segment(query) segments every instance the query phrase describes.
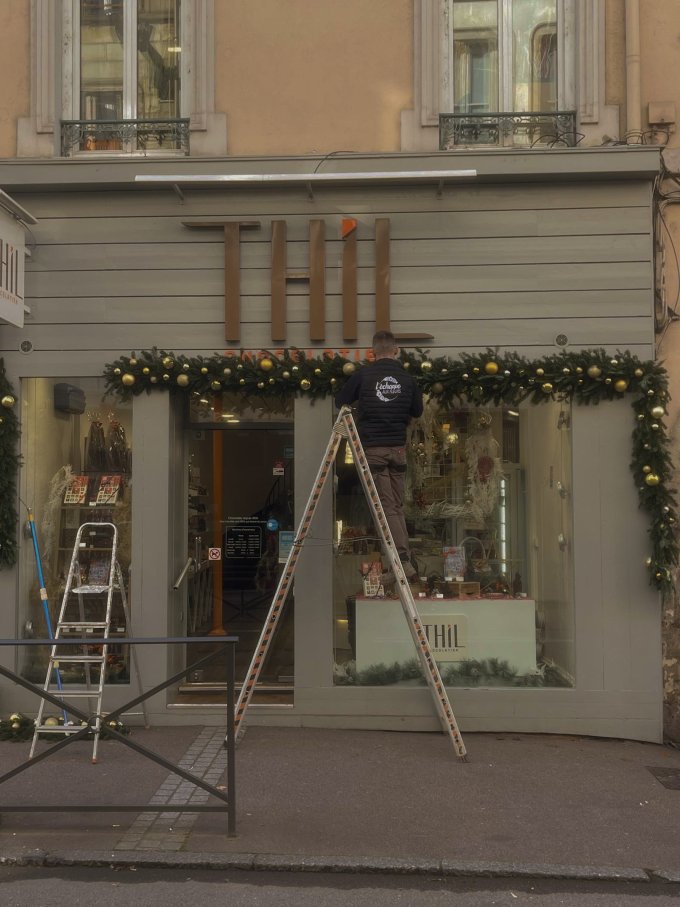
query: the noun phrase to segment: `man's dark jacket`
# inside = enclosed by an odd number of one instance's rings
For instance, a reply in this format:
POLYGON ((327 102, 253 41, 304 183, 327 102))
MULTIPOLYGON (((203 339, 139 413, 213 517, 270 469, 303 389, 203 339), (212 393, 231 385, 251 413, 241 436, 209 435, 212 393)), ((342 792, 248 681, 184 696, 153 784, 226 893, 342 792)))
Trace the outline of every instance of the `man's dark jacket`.
POLYGON ((405 445, 407 427, 411 418, 418 418, 423 412, 422 394, 415 380, 404 368, 400 361, 390 358, 381 358, 360 368, 337 394, 334 399, 338 407, 359 402, 358 428, 363 447, 400 446, 405 445))

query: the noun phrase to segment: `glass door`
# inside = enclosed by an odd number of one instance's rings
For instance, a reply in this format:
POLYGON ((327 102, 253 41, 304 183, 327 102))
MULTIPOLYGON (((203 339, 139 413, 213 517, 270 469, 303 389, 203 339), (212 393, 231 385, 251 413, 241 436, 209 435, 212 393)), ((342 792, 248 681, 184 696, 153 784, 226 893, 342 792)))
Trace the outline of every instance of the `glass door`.
MULTIPOLYGON (((237 683, 243 682, 270 607, 294 533, 293 492, 293 401, 249 401, 227 394, 214 397, 195 397, 189 409, 188 555, 193 561, 186 578, 186 632, 188 636, 233 635, 239 638, 236 654, 237 683)), ((290 595, 263 667, 254 701, 275 704, 292 704, 294 671, 293 628, 294 603, 290 595)), ((177 703, 198 704, 224 701, 224 663, 218 658, 212 664, 192 672, 178 690, 177 703)), ((205 646, 186 646, 189 663, 205 652, 205 646)))

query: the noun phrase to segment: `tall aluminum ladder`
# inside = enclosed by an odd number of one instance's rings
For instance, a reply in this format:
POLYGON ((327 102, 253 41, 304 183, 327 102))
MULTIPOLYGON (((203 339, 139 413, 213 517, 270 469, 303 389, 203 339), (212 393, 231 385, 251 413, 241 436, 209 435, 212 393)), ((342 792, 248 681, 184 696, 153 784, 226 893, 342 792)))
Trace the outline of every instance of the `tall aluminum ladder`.
MULTIPOLYGON (((122 571, 117 560, 118 534, 116 525, 106 522, 85 522, 77 531, 61 605, 49 658, 43 689, 63 702, 63 725, 52 716, 45 717, 46 699, 40 702, 29 758, 33 756, 40 735, 68 735, 82 729, 68 720, 69 699, 85 699, 95 703, 92 762, 96 764, 99 739, 102 727, 102 698, 107 675, 109 646, 112 641, 111 628, 114 594, 119 594, 128 637, 133 634, 122 571), (70 664, 82 666, 85 689, 73 689, 63 683, 60 666, 70 664), (87 640, 78 652, 74 645, 60 645, 60 640, 72 639, 74 634, 87 640)), ((131 655, 138 686, 141 693, 141 676, 134 647, 131 655)), ((145 725, 149 723, 145 707, 143 703, 145 725)))
POLYGON ((395 577, 397 589, 411 635, 443 729, 449 736, 456 755, 463 761, 467 761, 466 749, 436 663, 434 659, 394 542, 377 491, 358 433, 351 408, 343 406, 336 421, 289 554, 273 597, 271 606, 237 701, 235 713, 235 734, 239 734, 244 716, 251 699, 292 582, 300 552, 313 518, 322 492, 333 466, 340 443, 344 437, 351 448, 363 489, 382 542, 383 548, 395 577))

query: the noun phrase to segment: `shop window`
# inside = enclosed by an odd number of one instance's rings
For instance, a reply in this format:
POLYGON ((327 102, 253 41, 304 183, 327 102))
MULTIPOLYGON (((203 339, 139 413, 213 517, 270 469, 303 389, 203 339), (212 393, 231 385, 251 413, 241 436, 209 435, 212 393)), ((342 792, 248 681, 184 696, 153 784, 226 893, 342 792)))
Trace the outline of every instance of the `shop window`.
MULTIPOLYGON (((405 508, 413 559, 420 579, 411 586, 435 657, 448 686, 572 686, 574 678, 573 605, 570 486, 571 466, 570 415, 560 404, 521 408, 449 408, 430 400, 422 417, 409 427, 407 486, 405 508)), ((349 449, 342 445, 336 463, 334 603, 336 683, 374 685, 423 682, 400 601, 389 586, 378 590, 370 577, 379 576, 380 548, 349 449)))
MULTIPOLYGON (((22 380, 22 447, 21 496, 34 510, 40 557, 47 594, 51 627, 54 632, 66 589, 77 532, 84 523, 113 523, 117 531, 117 559, 131 613, 135 604, 129 597, 129 572, 131 560, 132 446, 132 405, 106 398, 103 378, 38 378, 22 380)), ((48 638, 47 621, 40 595, 36 559, 30 539, 21 546, 20 579, 19 635, 48 638)), ((103 534, 95 529, 83 533, 85 544, 79 555, 72 585, 103 584, 108 576, 110 553, 99 545, 103 534)), ((100 621, 106 602, 99 596, 81 596, 70 599, 66 619, 100 621), (81 606, 85 609, 82 616, 73 611, 81 606)), ((106 682, 112 684, 129 682, 129 652, 114 642, 109 648, 106 682)), ((26 678, 41 685, 45 680, 48 650, 38 647, 27 649, 21 669, 26 678)), ((127 635, 122 595, 116 590, 112 600, 111 637, 127 635)), ((59 669, 63 685, 86 683, 83 664, 64 664, 59 669)), ((97 667, 91 666, 91 685, 95 685, 97 667)))

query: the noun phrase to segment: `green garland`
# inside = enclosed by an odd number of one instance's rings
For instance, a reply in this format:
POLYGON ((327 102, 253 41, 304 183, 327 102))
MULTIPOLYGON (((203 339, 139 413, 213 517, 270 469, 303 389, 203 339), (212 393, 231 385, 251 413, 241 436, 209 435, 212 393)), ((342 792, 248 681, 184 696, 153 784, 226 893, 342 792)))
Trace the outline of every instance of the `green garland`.
POLYGON ((18 519, 15 504, 17 472, 19 465, 18 445, 19 433, 19 423, 15 412, 16 400, 12 387, 5 375, 4 361, 0 358, 0 568, 13 566, 16 562, 17 550, 16 528, 18 519))
MULTIPOLYGON (((541 663, 539 671, 521 674, 505 660, 494 658, 486 659, 466 659, 458 663, 437 663, 443 681, 446 686, 462 686, 466 687, 495 685, 530 687, 570 687, 570 683, 556 667, 546 663, 541 663)), ((366 686, 379 686, 390 685, 400 682, 416 681, 424 685, 426 681, 420 664, 416 658, 401 663, 397 661, 389 665, 382 663, 371 665, 361 671, 357 672, 353 664, 336 667, 335 684, 343 686, 359 685, 366 686)))
MULTIPOLYGON (((555 399, 588 405, 631 396, 636 419, 633 431, 631 467, 638 490, 639 504, 650 516, 651 555, 646 560, 652 585, 665 594, 674 590, 673 568, 678 564, 679 549, 675 531, 677 517, 675 496, 670 489, 672 466, 664 418, 669 397, 667 373, 660 363, 642 361, 627 351, 609 355, 602 349, 562 352, 531 361, 522 356, 491 349, 479 354, 462 353, 459 359, 444 357, 430 358, 426 352, 417 348, 414 353, 402 351, 401 362, 414 375, 423 391, 450 405, 454 402, 515 406, 527 400, 535 404, 555 399)), ((108 390, 124 400, 158 388, 175 393, 203 395, 228 391, 266 398, 283 398, 298 394, 314 399, 334 394, 360 365, 337 354, 314 357, 295 349, 287 349, 280 355, 264 351, 257 355, 238 354, 189 357, 154 349, 107 364, 104 374, 108 390)))

